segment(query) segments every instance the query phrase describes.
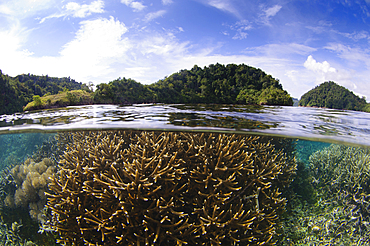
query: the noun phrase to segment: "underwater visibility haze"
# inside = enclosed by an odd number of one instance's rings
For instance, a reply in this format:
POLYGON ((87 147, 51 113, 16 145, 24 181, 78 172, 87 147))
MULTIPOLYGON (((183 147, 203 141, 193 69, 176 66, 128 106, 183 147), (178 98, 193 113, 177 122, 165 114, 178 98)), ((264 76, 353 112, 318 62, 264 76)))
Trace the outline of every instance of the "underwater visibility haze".
POLYGON ((0 244, 7 245, 257 245, 370 245, 370 118, 369 113, 315 108, 269 106, 141 104, 128 106, 100 105, 79 106, 0 116, 0 244))

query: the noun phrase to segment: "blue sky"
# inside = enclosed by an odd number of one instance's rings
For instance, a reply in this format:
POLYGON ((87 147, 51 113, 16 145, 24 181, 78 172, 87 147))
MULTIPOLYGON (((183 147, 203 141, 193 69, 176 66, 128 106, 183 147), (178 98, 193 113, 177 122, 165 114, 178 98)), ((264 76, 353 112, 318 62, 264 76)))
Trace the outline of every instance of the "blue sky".
POLYGON ((336 1, 302 0, 283 0, 261 1, 239 0, 90 0, 83 1, 27 0, 0 0, 0 69, 6 74, 13 76, 24 73, 62 77, 70 77, 80 82, 99 84, 121 77, 131 78, 145 84, 152 83, 182 69, 191 69, 195 64, 202 67, 217 63, 227 64, 232 63, 239 64, 243 63, 261 69, 279 80, 283 86, 292 96, 297 98, 320 83, 331 80, 370 100, 370 0, 340 0, 336 1))

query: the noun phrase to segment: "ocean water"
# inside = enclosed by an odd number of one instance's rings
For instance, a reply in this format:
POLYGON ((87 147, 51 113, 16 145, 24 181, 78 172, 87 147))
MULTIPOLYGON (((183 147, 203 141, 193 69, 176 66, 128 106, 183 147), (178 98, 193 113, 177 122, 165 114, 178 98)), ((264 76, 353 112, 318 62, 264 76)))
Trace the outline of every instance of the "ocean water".
POLYGON ((228 105, 145 105, 126 106, 104 105, 81 106, 0 116, 0 245, 256 245, 370 245, 370 117, 369 113, 314 108, 228 105))

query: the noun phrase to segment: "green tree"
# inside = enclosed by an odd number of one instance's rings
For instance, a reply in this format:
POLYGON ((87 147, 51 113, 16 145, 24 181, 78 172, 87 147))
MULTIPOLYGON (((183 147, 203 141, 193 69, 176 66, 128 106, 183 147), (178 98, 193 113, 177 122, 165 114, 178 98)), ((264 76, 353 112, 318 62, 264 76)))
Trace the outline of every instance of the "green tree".
POLYGON ((39 95, 34 95, 33 98, 34 103, 36 107, 38 107, 42 105, 42 103, 41 99, 39 95))
POLYGON ((17 100, 18 99, 18 95, 16 91, 14 89, 11 84, 11 78, 8 76, 3 74, 1 70, 0 71, 0 115, 3 114, 10 114, 22 110, 22 106, 21 101, 17 100))
POLYGON ((261 93, 259 97, 259 104, 262 105, 293 105, 293 100, 292 98, 287 92, 275 87, 270 87, 265 89, 261 92, 261 93))
POLYGON ((121 104, 125 104, 142 103, 151 102, 153 97, 153 93, 145 86, 131 79, 120 78, 105 84, 103 83, 98 85, 96 90, 94 93, 94 103, 106 103, 121 104))

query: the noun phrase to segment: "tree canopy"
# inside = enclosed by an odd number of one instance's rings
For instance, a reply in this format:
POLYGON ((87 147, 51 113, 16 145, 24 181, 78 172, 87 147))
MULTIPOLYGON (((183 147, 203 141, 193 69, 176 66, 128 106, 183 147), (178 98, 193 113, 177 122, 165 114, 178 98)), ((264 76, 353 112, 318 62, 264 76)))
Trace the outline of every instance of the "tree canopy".
POLYGON ((21 111, 22 107, 21 102, 19 102, 17 93, 16 93, 15 89, 11 86, 10 82, 10 78, 6 75, 2 74, 2 72, 0 69, 0 115, 13 113, 19 111, 21 111))
POLYGON ((147 102, 158 103, 204 103, 227 104, 258 104, 281 105, 293 105, 292 99, 288 93, 284 91, 280 82, 259 69, 242 64, 240 65, 230 64, 226 66, 216 63, 203 68, 203 69, 196 65, 190 70, 182 70, 169 76, 153 84, 147 85, 143 85, 133 80, 124 78, 112 81, 107 84, 102 84, 98 85, 95 94, 96 101, 102 103, 118 103, 122 104, 129 103, 147 102))
POLYGON ((367 104, 365 98, 361 98, 356 95, 344 87, 339 85, 332 81, 328 81, 323 83, 311 90, 304 94, 301 98, 299 102, 299 106, 319 107, 323 107, 327 108, 338 109, 352 110, 363 111, 367 104))
POLYGON ((123 78, 119 78, 115 80, 108 83, 109 84, 102 83, 98 85, 96 90, 94 93, 94 103, 124 104, 140 103, 144 103, 153 101, 152 98, 152 91, 146 86, 134 80, 130 79, 123 78))

